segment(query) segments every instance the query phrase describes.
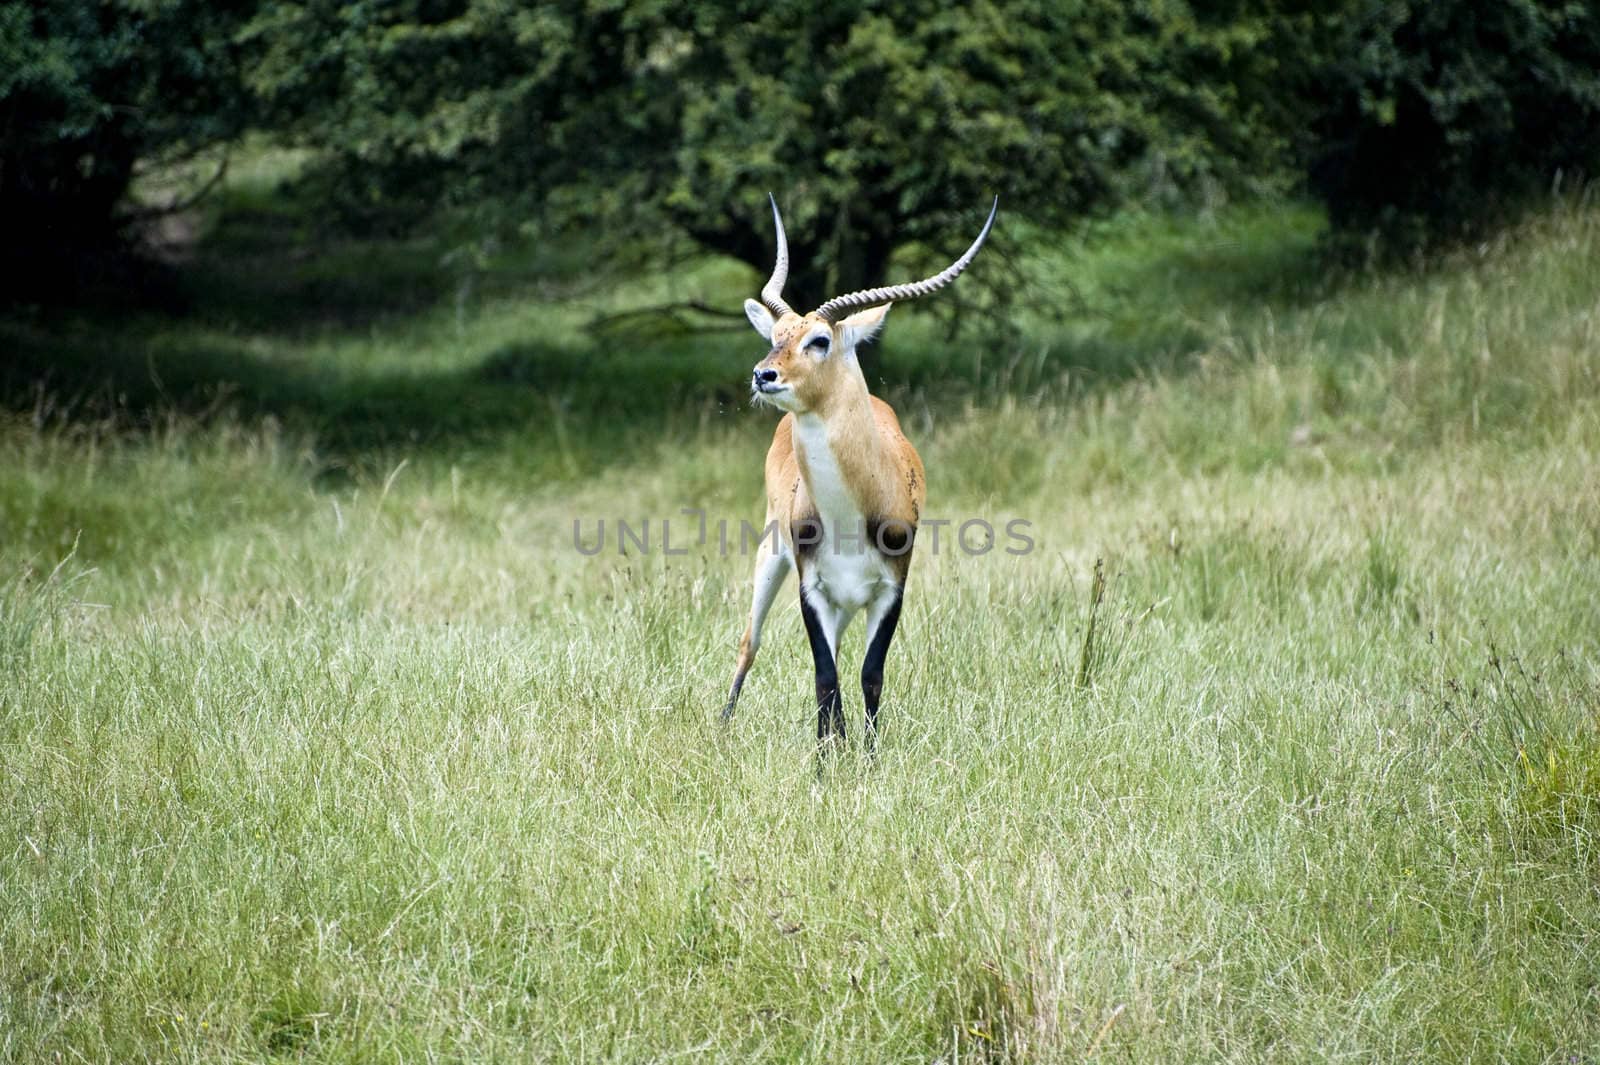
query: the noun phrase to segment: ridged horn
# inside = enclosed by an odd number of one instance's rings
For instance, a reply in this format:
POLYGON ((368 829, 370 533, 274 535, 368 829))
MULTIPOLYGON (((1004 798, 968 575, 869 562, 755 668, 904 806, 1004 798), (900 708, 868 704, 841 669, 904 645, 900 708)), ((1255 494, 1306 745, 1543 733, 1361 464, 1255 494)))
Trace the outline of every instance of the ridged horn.
POLYGON ((924 280, 912 283, 858 291, 830 299, 816 310, 816 314, 824 320, 834 322, 853 311, 885 303, 905 301, 929 295, 950 284, 968 267, 987 238, 997 213, 998 201, 997 196, 983 229, 972 244, 957 260, 944 270, 924 280))
POLYGON ((789 265, 789 258, 786 235, 775 198, 769 191, 769 198, 773 212, 777 244, 775 266, 769 279, 761 291, 761 300, 778 317, 793 311, 783 299, 781 293, 787 277, 789 265))

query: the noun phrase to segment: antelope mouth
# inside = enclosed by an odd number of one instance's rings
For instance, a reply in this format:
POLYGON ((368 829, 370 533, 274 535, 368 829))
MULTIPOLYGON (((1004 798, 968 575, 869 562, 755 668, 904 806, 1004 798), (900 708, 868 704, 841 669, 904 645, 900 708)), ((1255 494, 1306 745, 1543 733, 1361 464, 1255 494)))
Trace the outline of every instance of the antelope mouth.
POLYGON ((791 387, 785 384, 769 382, 752 385, 751 396, 752 402, 758 405, 765 405, 786 411, 790 409, 793 403, 793 393, 791 387))

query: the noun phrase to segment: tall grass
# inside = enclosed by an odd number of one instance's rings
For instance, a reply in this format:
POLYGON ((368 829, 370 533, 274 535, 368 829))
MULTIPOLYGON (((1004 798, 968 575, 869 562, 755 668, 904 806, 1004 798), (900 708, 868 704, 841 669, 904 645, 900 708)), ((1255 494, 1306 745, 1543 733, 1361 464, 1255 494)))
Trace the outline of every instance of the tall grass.
MULTIPOLYGON (((738 395, 755 348, 742 335, 594 342, 571 307, 533 298, 541 281, 349 323, 266 321, 209 296, 184 320, 7 322, 21 366, 58 354, 54 390, 20 395, 0 429, 0 655, 0 1055, 13 1060, 1150 1060, 1585 1060, 1600 1043, 1594 1000, 1600 509, 1600 211, 1574 201, 1494 244, 1411 274, 1318 277, 1306 217, 1249 211, 1206 223, 1143 222, 1038 254, 1037 277, 1073 275, 1099 316, 1029 327, 1014 349, 942 344, 912 313, 891 321, 882 385, 926 459, 932 516, 1031 521, 1031 554, 919 552, 887 681, 878 758, 847 749, 816 780, 808 658, 796 611, 781 606, 732 725, 715 724, 747 600, 748 560, 697 545, 687 556, 573 550, 573 519, 755 518, 769 419, 738 395), (75 361, 120 373, 107 393, 66 374, 75 361)), ((716 264, 691 276, 608 293, 612 308, 691 285, 732 301, 750 279, 716 264)))

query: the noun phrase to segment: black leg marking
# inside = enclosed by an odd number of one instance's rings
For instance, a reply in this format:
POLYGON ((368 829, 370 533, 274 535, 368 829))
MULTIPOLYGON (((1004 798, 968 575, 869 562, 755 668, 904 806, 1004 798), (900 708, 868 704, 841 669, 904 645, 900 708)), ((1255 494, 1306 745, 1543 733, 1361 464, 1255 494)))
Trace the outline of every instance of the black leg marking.
POLYGON ((744 675, 741 671, 736 677, 732 685, 729 696, 720 716, 723 723, 727 723, 731 718, 738 700, 744 679, 744 675))
POLYGON ((877 734, 877 718, 882 692, 885 660, 896 631, 903 600, 903 588, 898 588, 891 605, 873 634, 863 662, 861 680, 866 712, 866 744, 869 752, 875 749, 877 734))
POLYGON ((800 599, 803 618, 814 660, 817 705, 818 706, 817 737, 819 745, 826 740, 830 732, 836 732, 842 741, 845 736, 842 701, 834 657, 819 619, 809 600, 802 583, 800 599))

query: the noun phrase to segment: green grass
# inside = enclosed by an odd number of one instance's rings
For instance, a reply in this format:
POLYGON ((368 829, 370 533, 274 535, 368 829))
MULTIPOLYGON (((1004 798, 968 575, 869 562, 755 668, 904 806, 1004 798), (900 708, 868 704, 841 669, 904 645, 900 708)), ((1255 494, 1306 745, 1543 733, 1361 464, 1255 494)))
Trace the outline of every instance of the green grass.
POLYGON ((441 246, 323 245, 312 258, 239 232, 277 201, 245 181, 184 274, 190 313, 133 320, 12 314, 0 469, 0 1061, 578 1060, 1063 1061, 1592 1060, 1598 1045, 1600 714, 1600 211, 1574 200, 1496 244, 1406 275, 1322 276, 1314 220, 1296 209, 1235 210, 1210 221, 1124 220, 1071 242, 1035 241, 1024 266, 1046 285, 1071 277, 1085 308, 1062 326, 1035 319, 1005 348, 944 340, 913 312, 891 317, 882 385, 926 459, 934 516, 1030 520, 1038 549, 1024 557, 920 551, 889 675, 878 759, 851 745, 816 778, 808 653, 787 592, 732 726, 716 724, 747 602, 748 560, 697 547, 685 556, 576 552, 571 523, 673 517, 687 505, 732 522, 759 518, 760 462, 773 418, 742 401, 754 335, 586 334, 592 314, 693 295, 733 306, 758 279, 715 262, 664 279, 592 284, 557 249, 492 258, 465 297, 441 246), (1096 558, 1107 577, 1086 650, 1096 558))

